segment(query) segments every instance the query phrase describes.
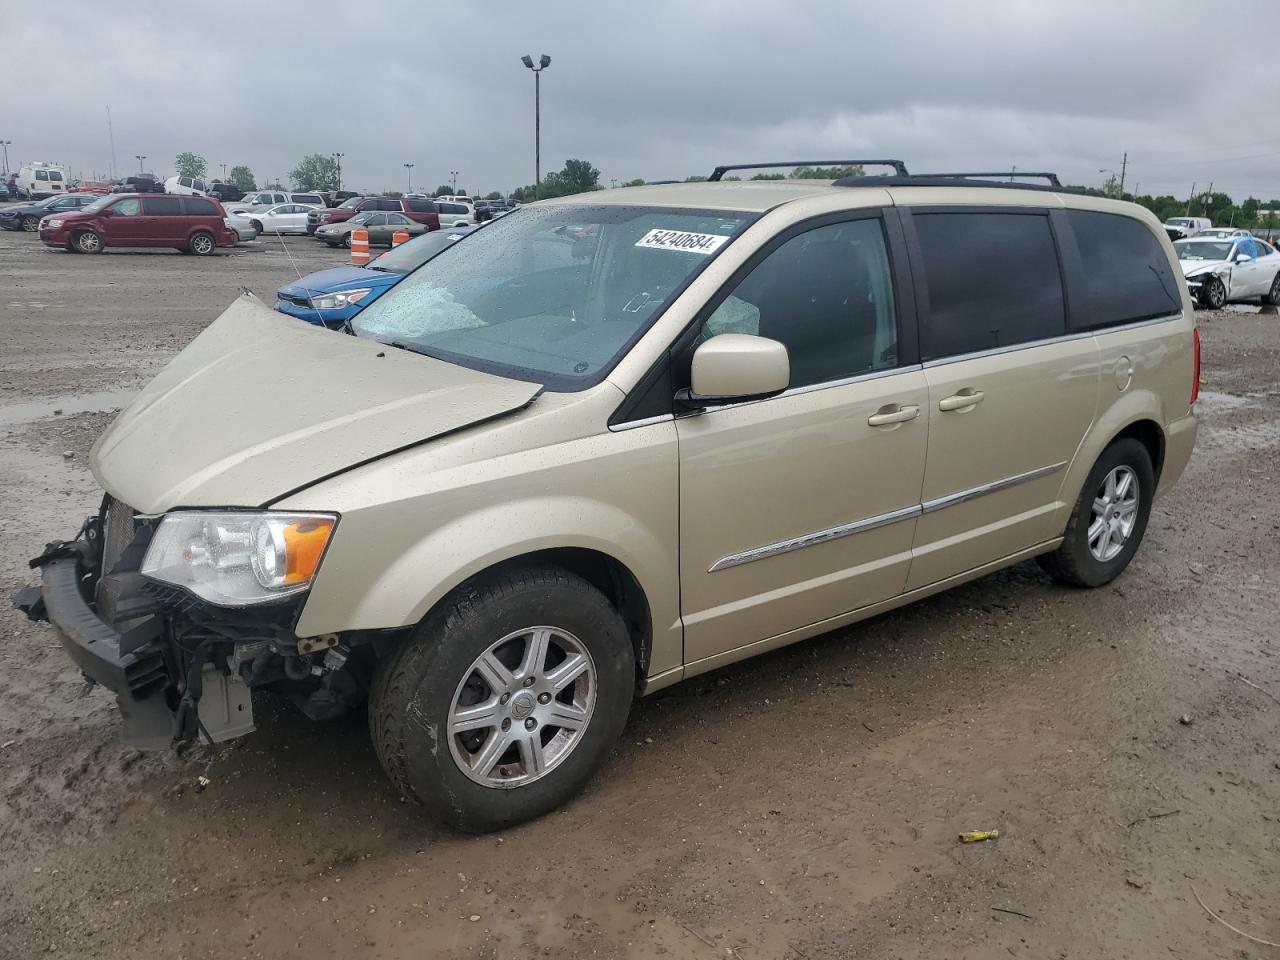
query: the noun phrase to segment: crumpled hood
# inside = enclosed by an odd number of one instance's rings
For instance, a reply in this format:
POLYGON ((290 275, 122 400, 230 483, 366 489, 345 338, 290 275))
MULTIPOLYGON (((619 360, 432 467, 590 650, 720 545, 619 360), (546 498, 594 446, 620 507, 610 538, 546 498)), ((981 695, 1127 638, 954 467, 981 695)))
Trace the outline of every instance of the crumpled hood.
POLYGON ((357 267, 337 267, 310 274, 297 281, 280 286, 279 292, 289 296, 311 296, 317 293, 334 292, 341 290, 365 287, 379 288, 390 287, 403 278, 404 273, 383 271, 357 267))
POLYGON ((1217 261, 1198 260, 1179 260, 1185 278, 1202 273, 1217 272, 1232 265, 1224 260, 1217 261))
POLYGON ((145 515, 182 506, 264 506, 288 493, 376 457, 524 407, 542 389, 536 384, 501 378, 362 339, 327 331, 281 315, 247 293, 237 300, 166 367, 116 419, 93 447, 89 464, 103 488, 145 515))

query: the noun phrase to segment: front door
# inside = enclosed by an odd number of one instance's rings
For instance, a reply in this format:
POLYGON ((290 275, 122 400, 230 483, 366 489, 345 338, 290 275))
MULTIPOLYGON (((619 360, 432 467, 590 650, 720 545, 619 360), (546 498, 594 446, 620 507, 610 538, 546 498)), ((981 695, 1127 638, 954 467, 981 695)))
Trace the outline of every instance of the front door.
POLYGON ((900 287, 896 291, 884 224, 879 213, 791 231, 724 292, 697 335, 699 341, 724 333, 750 333, 778 340, 787 347, 792 371, 789 390, 768 400, 716 407, 679 419, 681 580, 686 663, 692 663, 899 595, 906 579, 924 469, 927 385, 918 365, 900 349, 900 287))
POLYGON ((110 208, 111 216, 104 219, 106 241, 109 245, 130 246, 146 246, 149 241, 148 217, 144 216, 141 205, 141 199, 137 197, 127 197, 113 203, 110 208))
POLYGON ((908 589, 925 586, 1018 552, 1061 533, 1051 529, 1064 474, 1094 417, 1099 385, 1098 345, 1092 336, 1067 337, 1065 301, 1056 245, 1046 211, 1002 209, 983 211, 915 213, 907 218, 920 316, 920 349, 928 385, 928 453, 908 589))

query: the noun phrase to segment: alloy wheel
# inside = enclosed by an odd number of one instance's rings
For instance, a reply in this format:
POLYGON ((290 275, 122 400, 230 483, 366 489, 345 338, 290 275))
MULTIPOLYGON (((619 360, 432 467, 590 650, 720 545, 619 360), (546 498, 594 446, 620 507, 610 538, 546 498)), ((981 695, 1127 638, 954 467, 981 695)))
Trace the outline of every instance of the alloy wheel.
POLYGON ((547 775, 564 761, 582 741, 596 703, 597 671, 587 647, 569 632, 553 626, 533 626, 503 636, 473 661, 456 689, 448 714, 447 732, 451 754, 464 776, 483 786, 500 789, 527 785, 547 775))
POLYGON ((1226 290, 1221 280, 1213 277, 1208 283, 1206 290, 1206 297, 1209 306, 1214 309, 1219 309, 1225 304, 1226 298, 1226 290))
POLYGON ((29 216, 23 218, 21 222, 21 227, 24 232, 35 232, 38 230, 39 222, 38 218, 29 216))
POLYGON ((1138 477, 1133 469, 1126 465, 1121 465, 1110 471, 1106 476, 1093 501, 1091 521, 1088 530, 1088 542, 1091 555, 1100 562, 1110 562, 1124 549, 1137 523, 1140 493, 1138 477))

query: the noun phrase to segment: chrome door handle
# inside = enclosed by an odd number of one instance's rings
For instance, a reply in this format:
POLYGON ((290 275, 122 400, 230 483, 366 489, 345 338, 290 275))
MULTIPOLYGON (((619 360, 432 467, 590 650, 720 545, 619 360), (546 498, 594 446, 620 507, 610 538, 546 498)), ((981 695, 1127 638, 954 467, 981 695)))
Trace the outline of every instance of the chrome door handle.
POLYGON ((975 406, 983 400, 985 395, 983 391, 971 390, 965 390, 940 400, 938 404, 938 409, 944 412, 960 410, 975 406))
POLYGON ((919 414, 919 405, 906 405, 893 408, 882 408, 880 412, 869 416, 867 422, 869 426, 878 427, 906 422, 917 418, 919 414))

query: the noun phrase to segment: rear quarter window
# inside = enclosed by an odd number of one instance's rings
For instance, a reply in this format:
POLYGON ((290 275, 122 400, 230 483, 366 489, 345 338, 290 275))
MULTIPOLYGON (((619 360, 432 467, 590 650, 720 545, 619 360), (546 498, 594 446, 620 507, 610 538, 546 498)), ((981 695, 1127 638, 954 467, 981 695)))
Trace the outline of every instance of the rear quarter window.
POLYGON ((926 361, 1055 338, 1066 333, 1065 302, 1057 253, 1047 213, 979 212, 916 213, 912 217, 922 256, 925 292, 921 328, 921 358, 926 361))
POLYGON ((410 211, 424 213, 436 212, 436 205, 429 201, 409 200, 407 204, 410 211))
POLYGON ((1182 308, 1180 293, 1167 257, 1157 238, 1139 221, 1123 215, 1081 210, 1067 210, 1066 216, 1079 252, 1080 267, 1071 271, 1069 281, 1072 309, 1072 328, 1079 330, 1091 330, 1180 313, 1182 308))
POLYGON ((178 197, 147 195, 142 201, 142 213, 147 216, 180 216, 184 212, 182 199, 178 197))
POLYGON ((193 197, 184 197, 182 203, 184 213, 191 216, 206 216, 217 215, 217 209, 214 202, 205 198, 193 197))

